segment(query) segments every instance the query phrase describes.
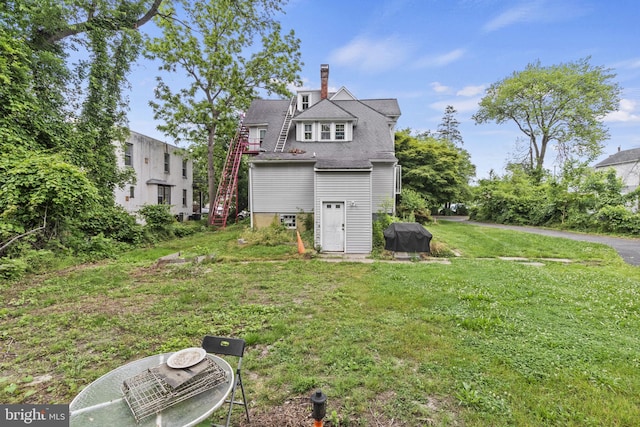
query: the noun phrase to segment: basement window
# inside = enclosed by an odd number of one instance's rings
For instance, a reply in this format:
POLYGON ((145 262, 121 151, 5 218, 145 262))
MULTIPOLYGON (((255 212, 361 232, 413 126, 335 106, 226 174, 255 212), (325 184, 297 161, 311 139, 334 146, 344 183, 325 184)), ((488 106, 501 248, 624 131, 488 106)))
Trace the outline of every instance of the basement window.
POLYGON ((281 214, 280 217, 280 223, 286 227, 288 229, 296 229, 296 215, 294 214, 281 214))

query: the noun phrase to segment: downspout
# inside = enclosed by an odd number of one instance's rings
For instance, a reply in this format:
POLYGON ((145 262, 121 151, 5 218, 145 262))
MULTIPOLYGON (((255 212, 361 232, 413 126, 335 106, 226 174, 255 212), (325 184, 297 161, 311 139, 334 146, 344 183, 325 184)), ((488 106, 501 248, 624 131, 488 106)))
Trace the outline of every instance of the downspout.
POLYGON ((248 164, 248 182, 249 186, 248 199, 248 206, 250 214, 250 226, 252 230, 254 227, 254 223, 253 196, 253 188, 252 183, 253 179, 252 174, 253 165, 250 161, 248 164))

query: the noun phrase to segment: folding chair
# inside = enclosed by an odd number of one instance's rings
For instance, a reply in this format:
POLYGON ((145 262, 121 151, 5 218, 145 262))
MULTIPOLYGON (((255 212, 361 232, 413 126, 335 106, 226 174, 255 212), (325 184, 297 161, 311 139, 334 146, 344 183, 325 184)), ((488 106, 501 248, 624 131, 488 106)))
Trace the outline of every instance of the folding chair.
MULTIPOLYGON (((234 404, 244 405, 247 419, 249 423, 249 413, 242 381, 241 376, 241 365, 246 342, 242 339, 211 336, 205 336, 202 342, 202 348, 208 353, 233 356, 238 357, 238 364, 236 370, 235 381, 232 387, 231 396, 225 403, 229 403, 229 409, 226 421, 225 427, 230 426, 230 420, 234 404), (240 386, 242 394, 242 400, 235 401, 235 394, 238 385, 240 386)), ((220 425, 212 424, 216 427, 224 427, 220 425)))

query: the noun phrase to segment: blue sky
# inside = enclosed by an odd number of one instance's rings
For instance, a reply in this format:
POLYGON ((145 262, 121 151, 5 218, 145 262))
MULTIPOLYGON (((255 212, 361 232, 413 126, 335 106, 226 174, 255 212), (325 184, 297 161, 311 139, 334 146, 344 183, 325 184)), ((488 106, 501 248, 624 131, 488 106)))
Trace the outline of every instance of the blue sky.
MULTIPOLYGON (((477 168, 477 178, 486 178, 491 169, 501 174, 507 161, 524 135, 512 123, 475 125, 471 117, 477 111, 478 103, 488 86, 539 60, 543 66, 575 61, 590 56, 592 65, 611 68, 617 76, 615 80, 622 88, 621 108, 604 119, 611 135, 600 160, 620 149, 640 148, 640 4, 635 0, 531 0, 524 1, 489 0, 290 0, 280 20, 286 30, 294 29, 301 42, 304 87, 316 89, 320 86, 320 64, 330 64, 329 85, 332 90, 344 86, 358 98, 397 98, 402 112, 397 128, 410 128, 417 131, 436 130, 448 104, 456 109, 464 144, 477 168)), ((131 76, 131 109, 129 116, 131 129, 170 142, 166 137, 156 130, 152 111, 147 104, 152 99, 156 67, 141 60, 131 76)), ((554 158, 547 158, 546 167, 553 170, 554 158)))

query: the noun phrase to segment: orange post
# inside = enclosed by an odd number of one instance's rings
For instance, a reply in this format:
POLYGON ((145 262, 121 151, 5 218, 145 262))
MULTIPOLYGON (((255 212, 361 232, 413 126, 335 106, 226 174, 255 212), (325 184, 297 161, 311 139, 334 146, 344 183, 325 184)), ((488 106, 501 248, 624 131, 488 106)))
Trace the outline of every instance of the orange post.
POLYGON ((303 244, 299 231, 297 231, 297 241, 298 253, 300 254, 304 254, 305 252, 304 244, 303 244))

